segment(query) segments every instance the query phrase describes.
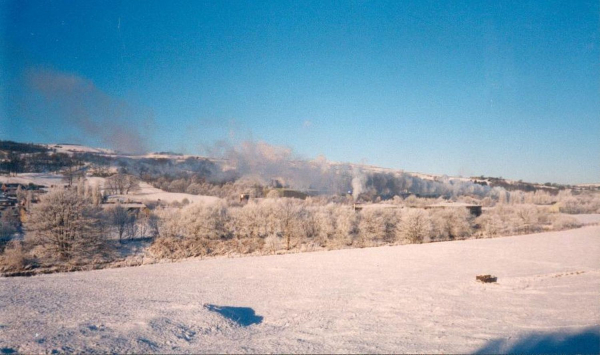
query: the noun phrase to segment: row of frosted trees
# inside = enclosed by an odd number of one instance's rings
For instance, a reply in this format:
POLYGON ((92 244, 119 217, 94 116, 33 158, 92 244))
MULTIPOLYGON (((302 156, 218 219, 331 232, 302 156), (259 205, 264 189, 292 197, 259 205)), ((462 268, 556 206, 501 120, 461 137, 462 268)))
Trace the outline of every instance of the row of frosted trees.
POLYGON ((572 218, 556 213, 550 213, 548 208, 529 204, 502 204, 486 210, 482 216, 475 218, 464 208, 431 209, 408 207, 404 204, 372 205, 356 212, 351 205, 335 203, 317 199, 302 200, 281 198, 255 199, 244 205, 231 204, 224 200, 210 204, 194 203, 181 208, 169 206, 156 208, 152 213, 134 217, 118 205, 103 209, 98 203, 99 192, 84 185, 67 189, 56 189, 42 196, 40 202, 33 205, 25 223, 26 236, 24 244, 19 242, 7 248, 8 252, 21 257, 17 265, 26 264, 26 259, 36 260, 90 262, 112 259, 117 240, 130 236, 155 237, 147 252, 156 258, 179 258, 192 256, 258 253, 275 253, 281 251, 301 251, 429 242, 478 237, 492 237, 577 227, 578 223, 572 218))
POLYGON ((416 243, 467 238, 473 233, 474 219, 466 209, 429 210, 408 208, 367 208, 359 212, 346 205, 337 204, 315 205, 296 199, 267 199, 257 202, 251 202, 242 207, 230 207, 226 203, 194 204, 182 209, 169 208, 158 210, 157 239, 150 251, 158 257, 183 257, 213 254, 267 252, 276 252, 280 250, 293 250, 297 251, 354 247, 365 247, 392 244, 416 243))

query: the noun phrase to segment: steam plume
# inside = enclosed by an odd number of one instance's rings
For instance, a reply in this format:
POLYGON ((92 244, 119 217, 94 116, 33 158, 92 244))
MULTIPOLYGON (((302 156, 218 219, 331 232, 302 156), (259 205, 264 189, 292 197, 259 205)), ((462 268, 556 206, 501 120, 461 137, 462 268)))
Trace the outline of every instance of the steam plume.
POLYGON ((147 151, 147 139, 141 131, 148 129, 152 121, 151 114, 142 112, 133 108, 124 101, 112 97, 101 90, 90 80, 77 75, 48 69, 33 69, 26 72, 26 82, 28 90, 24 95, 25 104, 37 107, 39 112, 43 113, 47 116, 29 115, 29 120, 35 125, 43 125, 48 123, 50 116, 58 117, 60 125, 70 125, 76 127, 83 136, 84 140, 97 140, 101 143, 116 150, 129 153, 139 153, 147 151))
POLYGON ((359 196, 363 191, 365 186, 366 181, 366 177, 364 173, 359 169, 355 167, 353 170, 352 189, 352 195, 354 199, 356 202, 359 196))
MULTIPOLYGON (((213 157, 222 158, 225 165, 222 174, 235 171, 238 178, 262 184, 269 184, 272 180, 276 180, 285 186, 301 190, 312 190, 316 192, 332 194, 343 194, 351 189, 355 201, 364 192, 371 197, 378 196, 389 198, 409 192, 416 194, 434 196, 444 196, 473 195, 484 196, 490 191, 489 187, 476 184, 469 181, 454 180, 447 177, 442 177, 435 180, 423 179, 413 175, 399 171, 393 172, 380 172, 372 171, 367 168, 344 163, 334 163, 321 156, 313 160, 302 159, 295 154, 291 148, 271 145, 264 142, 247 141, 235 146, 224 143, 218 144, 215 149, 209 151, 213 157)), ((218 173, 212 178, 219 179, 218 173)))

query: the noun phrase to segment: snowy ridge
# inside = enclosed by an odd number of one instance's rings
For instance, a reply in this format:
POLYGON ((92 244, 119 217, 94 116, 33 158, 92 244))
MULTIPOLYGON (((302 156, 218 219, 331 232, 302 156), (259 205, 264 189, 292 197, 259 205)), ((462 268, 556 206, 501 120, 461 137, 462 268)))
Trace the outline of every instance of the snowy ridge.
POLYGON ((100 148, 93 148, 81 145, 75 144, 47 144, 42 146, 44 146, 50 149, 56 150, 56 152, 63 153, 91 153, 112 155, 116 155, 118 153, 115 151, 110 149, 100 148))

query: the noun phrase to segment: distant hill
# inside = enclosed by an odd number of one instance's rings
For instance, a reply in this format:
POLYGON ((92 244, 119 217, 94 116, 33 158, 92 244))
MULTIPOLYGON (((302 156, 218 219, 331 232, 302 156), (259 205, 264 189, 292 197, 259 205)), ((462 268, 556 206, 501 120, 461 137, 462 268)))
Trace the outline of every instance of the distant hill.
POLYGON ((425 196, 439 196, 447 194, 476 194, 497 187, 510 191, 523 191, 527 192, 542 191, 554 194, 563 189, 586 190, 600 190, 600 184, 582 184, 573 186, 553 183, 538 184, 495 177, 454 177, 405 171, 366 165, 325 161, 321 162, 302 160, 261 161, 260 157, 251 157, 255 161, 247 161, 246 157, 237 157, 232 160, 211 158, 197 155, 186 155, 174 152, 160 152, 137 155, 122 154, 113 150, 66 143, 54 144, 44 144, 22 143, 11 141, 0 141, 0 173, 45 172, 56 172, 72 163, 84 164, 93 171, 100 170, 105 172, 106 168, 121 169, 140 176, 144 175, 149 179, 167 178, 171 181, 175 179, 190 178, 192 175, 218 183, 220 181, 234 181, 245 176, 255 177, 260 174, 264 185, 276 180, 284 186, 307 190, 332 191, 330 186, 336 186, 336 193, 355 190, 357 181, 364 185, 376 186, 376 195, 386 198, 407 193, 415 193, 425 196), (271 164, 258 172, 250 169, 256 169, 262 164, 271 164))

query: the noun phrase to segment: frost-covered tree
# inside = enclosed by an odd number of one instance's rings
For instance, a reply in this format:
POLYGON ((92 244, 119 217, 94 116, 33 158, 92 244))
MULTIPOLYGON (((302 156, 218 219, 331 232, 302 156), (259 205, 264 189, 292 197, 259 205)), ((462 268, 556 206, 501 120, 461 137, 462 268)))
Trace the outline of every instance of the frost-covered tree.
POLYGON ((522 231, 529 233, 537 230, 538 228, 537 223, 538 225, 539 215, 537 207, 533 205, 523 205, 517 207, 515 211, 522 231))
POLYGON ((215 203, 205 203, 199 202, 182 209, 179 224, 181 227, 181 232, 184 237, 188 238, 213 240, 227 238, 229 237, 229 232, 227 228, 228 224, 229 215, 225 204, 221 202, 215 203))
POLYGON ((359 231, 359 235, 362 246, 378 245, 382 243, 391 242, 395 239, 396 217, 393 210, 380 208, 369 208, 361 210, 360 214, 360 220, 358 225, 359 231))
POLYGON ((476 224, 480 225, 479 235, 480 237, 491 238, 499 236, 503 232, 504 228, 502 218, 497 214, 488 212, 483 214, 476 219, 476 224))
POLYGON ((103 221, 100 208, 96 207, 88 200, 79 195, 72 189, 57 188, 42 196, 39 203, 33 206, 31 215, 26 228, 32 232, 28 237, 28 242, 41 246, 50 252, 53 258, 63 260, 68 260, 88 258, 100 254, 106 250, 103 221))
POLYGON ((181 210, 172 208, 161 208, 156 210, 156 214, 157 218, 154 227, 157 235, 161 237, 168 238, 178 238, 183 237, 183 233, 181 219, 181 210))
POLYGON ((431 238, 443 241, 444 240, 464 239, 471 235, 472 231, 471 221, 472 217, 469 211, 465 208, 445 208, 441 209, 435 209, 430 212, 432 230, 431 231, 431 238))
POLYGON ((401 213, 400 222, 398 226, 398 234, 405 240, 411 243, 422 243, 426 237, 430 236, 431 227, 431 223, 429 215, 426 210, 409 208, 402 211, 401 213))
POLYGON ((238 238, 249 238, 253 239, 260 238, 265 238, 269 235, 271 231, 269 227, 269 216, 270 209, 265 202, 259 204, 254 201, 252 201, 240 208, 231 210, 232 220, 231 228, 238 238))
POLYGON ((297 232, 294 227, 296 227, 296 219, 299 218, 301 213, 299 204, 293 199, 286 198, 278 200, 278 206, 276 215, 280 223, 282 234, 286 242, 286 249, 290 251, 292 238, 296 235, 295 231, 297 232))
POLYGON ((335 227, 334 242, 335 246, 343 247, 344 246, 351 246, 358 233, 358 222, 357 213, 353 209, 346 206, 338 206, 331 210, 332 216, 335 222, 335 227))

